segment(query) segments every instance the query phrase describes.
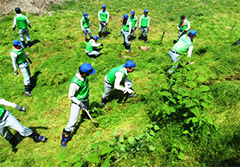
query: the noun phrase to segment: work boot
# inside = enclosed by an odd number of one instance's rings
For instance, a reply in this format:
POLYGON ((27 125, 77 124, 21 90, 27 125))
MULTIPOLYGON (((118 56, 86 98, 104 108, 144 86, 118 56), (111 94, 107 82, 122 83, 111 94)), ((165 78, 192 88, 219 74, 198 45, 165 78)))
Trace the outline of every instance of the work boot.
POLYGON ((26 48, 27 46, 25 42, 26 41, 21 41, 23 45, 23 48, 26 48))
POLYGON ((15 136, 13 136, 11 140, 9 142, 12 146, 11 145, 12 149, 15 149, 19 142, 15 136))
POLYGON ((29 42, 27 43, 29 48, 31 47, 31 41, 27 41, 29 42))
POLYGON ((32 96, 29 89, 29 86, 25 86, 25 95, 26 95, 30 97, 32 96))
POLYGON ((104 107, 106 104, 106 100, 102 98, 101 102, 101 106, 104 107))
POLYGON ((44 136, 42 136, 36 132, 35 132, 29 137, 34 138, 32 139, 36 142, 43 142, 47 140, 48 139, 44 136))
POLYGON ((60 148, 61 147, 66 147, 67 145, 68 140, 69 142, 69 136, 70 138, 71 131, 69 132, 64 129, 63 130, 61 144, 60 148))

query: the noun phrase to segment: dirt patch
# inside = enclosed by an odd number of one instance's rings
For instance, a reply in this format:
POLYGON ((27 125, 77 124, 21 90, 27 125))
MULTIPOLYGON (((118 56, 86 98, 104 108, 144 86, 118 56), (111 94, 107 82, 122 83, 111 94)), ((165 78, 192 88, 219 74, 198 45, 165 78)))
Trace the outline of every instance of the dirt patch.
POLYGON ((15 7, 20 7, 20 9, 26 13, 37 14, 42 15, 40 14, 50 13, 52 12, 47 12, 47 9, 53 4, 60 3, 64 1, 65 0, 23 0, 19 1, 13 0, 0 0, 0 15, 7 15, 11 12, 15 12, 14 13, 16 12, 14 11, 15 7))

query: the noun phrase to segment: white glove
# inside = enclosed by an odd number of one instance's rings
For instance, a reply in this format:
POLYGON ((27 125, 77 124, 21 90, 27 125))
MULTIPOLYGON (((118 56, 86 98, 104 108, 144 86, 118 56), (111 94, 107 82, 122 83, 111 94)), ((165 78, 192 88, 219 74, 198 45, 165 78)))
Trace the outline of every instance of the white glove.
POLYGON ((131 89, 127 89, 127 91, 130 95, 131 94, 135 92, 131 89))

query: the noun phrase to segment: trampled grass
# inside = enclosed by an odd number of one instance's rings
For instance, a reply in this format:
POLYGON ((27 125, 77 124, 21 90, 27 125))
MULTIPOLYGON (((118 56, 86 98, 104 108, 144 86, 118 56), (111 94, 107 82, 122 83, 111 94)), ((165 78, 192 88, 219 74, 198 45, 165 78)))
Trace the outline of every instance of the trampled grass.
MULTIPOLYGON (((120 1, 114 0, 94 1, 84 0, 82 1, 67 1, 62 6, 55 5, 50 9, 55 11, 51 16, 45 15, 41 16, 27 15, 33 28, 29 31, 33 41, 40 40, 30 48, 24 49, 34 63, 30 65, 32 74, 35 78, 36 85, 32 92, 33 96, 29 98, 24 95, 23 78, 20 73, 21 82, 17 77, 14 77, 10 55, 13 39, 20 39, 17 31, 10 33, 14 13, 2 17, 0 27, 0 97, 26 107, 28 112, 22 113, 13 108, 6 107, 23 125, 34 128, 41 134, 49 138, 46 143, 35 143, 29 138, 23 139, 18 146, 18 153, 13 153, 8 142, 2 138, 0 142, 0 166, 44 166, 51 161, 53 166, 58 166, 61 162, 56 156, 64 152, 69 156, 68 160, 77 155, 83 157, 80 161, 84 159, 91 151, 90 144, 101 141, 110 140, 115 129, 120 128, 118 133, 122 135, 123 131, 127 131, 127 136, 137 136, 145 132, 152 120, 149 113, 149 92, 160 90, 167 81, 166 69, 172 64, 168 54, 173 45, 172 41, 177 38, 177 27, 180 17, 183 13, 191 22, 191 29, 197 30, 197 36, 194 40, 194 48, 191 61, 196 62, 192 65, 194 73, 198 76, 203 78, 203 84, 209 85, 213 96, 213 102, 214 108, 209 110, 209 114, 222 130, 208 138, 204 137, 196 142, 182 133, 181 122, 159 122, 160 129, 150 143, 156 148, 153 152, 145 148, 133 155, 129 154, 127 159, 122 159, 116 166, 207 166, 240 165, 239 156, 239 146, 237 141, 240 136, 239 130, 239 77, 234 77, 239 74, 240 50, 239 46, 231 46, 239 37, 239 23, 230 31, 235 22, 240 15, 238 12, 240 4, 237 0, 226 1, 196 0, 190 2, 185 0, 180 2, 171 0, 131 1, 124 0, 120 1), (69 119, 70 101, 67 96, 70 82, 80 65, 85 62, 91 63, 96 70, 96 74, 90 77, 90 105, 103 114, 95 115, 93 119, 99 123, 99 128, 94 127, 89 118, 79 123, 79 127, 65 149, 59 148, 62 130, 66 125, 69 119), (124 63, 130 59, 134 60, 137 65, 136 70, 128 76, 133 83, 133 88, 139 95, 134 99, 129 99, 125 102, 118 103, 116 99, 107 104, 106 108, 98 108, 104 88, 104 77, 110 69, 124 63), (79 22, 83 12, 88 12, 93 26, 91 30, 95 36, 98 32, 98 24, 97 13, 101 8, 101 4, 106 4, 110 15, 109 27, 110 35, 104 40, 98 41, 104 44, 103 55, 95 60, 85 56, 85 44, 79 22), (115 38, 121 29, 121 19, 123 14, 129 13, 134 9, 138 18, 146 7, 149 11, 151 19, 148 44, 135 40, 132 44, 132 53, 127 53, 124 49, 122 36, 115 38), (170 154, 173 143, 185 145, 185 159, 181 160, 170 154), (150 46, 150 51, 141 51, 138 46, 150 46), (161 43, 162 32, 165 31, 165 35, 161 43)), ((159 110, 163 102, 159 102, 152 110, 159 110)), ((135 34, 139 36, 139 29, 135 34)), ((94 166, 91 162, 88 166, 94 166)))

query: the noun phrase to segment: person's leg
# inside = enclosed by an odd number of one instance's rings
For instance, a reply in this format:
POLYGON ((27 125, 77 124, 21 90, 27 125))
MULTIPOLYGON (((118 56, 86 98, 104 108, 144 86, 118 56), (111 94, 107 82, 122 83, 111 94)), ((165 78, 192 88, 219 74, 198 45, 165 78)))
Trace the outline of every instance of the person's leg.
POLYGON ((24 36, 25 33, 23 29, 19 29, 20 40, 23 44, 24 49, 26 46, 24 36))
POLYGON ((29 33, 29 29, 27 27, 24 31, 24 33, 25 33, 28 44, 29 47, 31 47, 31 39, 29 33))
POLYGON ((93 51, 86 54, 90 57, 94 57, 95 58, 100 56, 102 54, 98 51, 94 50, 93 51))
POLYGON ((140 27, 140 35, 139 39, 142 40, 143 38, 143 31, 144 31, 143 27, 140 27))
POLYGON ((30 74, 30 69, 28 63, 28 62, 24 63, 23 63, 19 65, 19 69, 20 69, 24 78, 25 92, 25 93, 27 96, 31 96, 29 88, 31 84, 30 80, 31 72, 30 74))
POLYGON ((101 31, 102 33, 103 26, 101 22, 100 21, 99 28, 99 38, 102 36, 101 31))
POLYGON ((123 31, 123 36, 126 50, 127 48, 129 52, 131 51, 130 46, 129 39, 128 41, 129 32, 125 31, 123 31))
MULTIPOLYGON (((174 53, 171 51, 169 53, 170 58, 171 58, 173 63, 175 63, 179 61, 180 59, 178 54, 174 53)), ((174 67, 175 69, 179 66, 177 65, 176 65, 172 67, 172 69, 167 72, 171 73, 175 72, 173 70, 174 67)))
POLYGON ((107 23, 105 23, 106 25, 103 25, 104 27, 103 39, 105 39, 106 35, 107 37, 107 23))
POLYGON ((113 89, 113 86, 110 84, 105 82, 104 95, 103 93, 102 99, 102 103, 101 101, 102 106, 105 106, 106 102, 106 99, 110 94, 113 89))
POLYGON ((69 142, 69 136, 70 138, 71 131, 73 131, 77 122, 79 116, 80 110, 80 106, 76 105, 78 104, 72 103, 71 106, 70 117, 68 122, 66 126, 63 130, 61 144, 61 146, 66 147, 67 145, 68 140, 69 142))
POLYGON ((94 37, 92 36, 90 28, 85 29, 87 30, 87 32, 91 39, 94 37))
POLYGON ((85 29, 84 28, 83 32, 86 43, 87 41, 87 30, 85 29))
POLYGON ((148 28, 146 28, 148 27, 144 28, 145 38, 144 36, 144 41, 146 44, 148 32, 148 28))

